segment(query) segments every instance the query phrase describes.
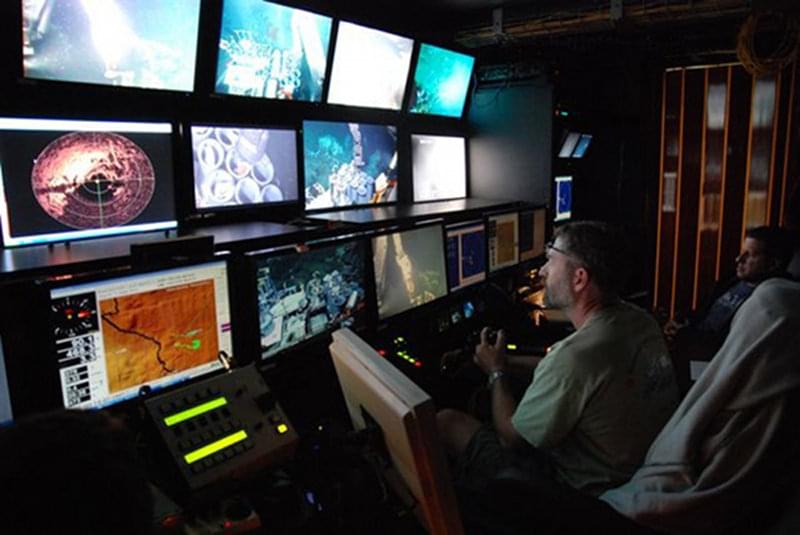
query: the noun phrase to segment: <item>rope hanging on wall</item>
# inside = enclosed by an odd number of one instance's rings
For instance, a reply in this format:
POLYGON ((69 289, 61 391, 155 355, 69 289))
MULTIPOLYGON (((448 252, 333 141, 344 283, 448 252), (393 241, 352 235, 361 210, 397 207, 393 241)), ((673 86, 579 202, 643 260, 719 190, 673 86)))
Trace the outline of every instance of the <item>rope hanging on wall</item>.
POLYGON ((770 12, 763 12, 750 15, 740 29, 737 40, 737 57, 749 73, 754 76, 761 76, 777 72, 796 59, 800 48, 800 21, 797 16, 784 13, 770 12), (767 54, 763 50, 766 39, 774 39, 776 43, 767 54), (756 39, 761 46, 757 48, 756 39))

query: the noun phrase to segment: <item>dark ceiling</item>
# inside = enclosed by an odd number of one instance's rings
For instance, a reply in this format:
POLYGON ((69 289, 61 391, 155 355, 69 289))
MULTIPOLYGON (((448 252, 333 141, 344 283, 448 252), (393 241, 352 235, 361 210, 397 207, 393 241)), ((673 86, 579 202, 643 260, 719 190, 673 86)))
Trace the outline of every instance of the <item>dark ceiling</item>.
POLYGON ((340 17, 352 17, 443 44, 454 44, 472 51, 482 59, 491 61, 499 57, 540 55, 573 57, 585 55, 633 53, 657 58, 660 63, 718 62, 735 60, 736 36, 747 16, 755 10, 774 9, 797 12, 800 8, 800 0, 542 0, 534 1, 484 0, 350 0, 345 7, 339 6, 340 17))

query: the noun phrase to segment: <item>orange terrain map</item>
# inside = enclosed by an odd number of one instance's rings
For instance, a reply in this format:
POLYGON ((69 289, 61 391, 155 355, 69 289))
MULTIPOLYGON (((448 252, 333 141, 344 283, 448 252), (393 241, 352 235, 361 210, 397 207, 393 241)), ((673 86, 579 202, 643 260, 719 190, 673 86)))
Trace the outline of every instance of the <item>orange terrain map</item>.
POLYGON ((109 390, 112 393, 162 378, 171 374, 213 361, 218 358, 218 345, 213 281, 209 280, 171 288, 151 291, 100 301, 109 390))

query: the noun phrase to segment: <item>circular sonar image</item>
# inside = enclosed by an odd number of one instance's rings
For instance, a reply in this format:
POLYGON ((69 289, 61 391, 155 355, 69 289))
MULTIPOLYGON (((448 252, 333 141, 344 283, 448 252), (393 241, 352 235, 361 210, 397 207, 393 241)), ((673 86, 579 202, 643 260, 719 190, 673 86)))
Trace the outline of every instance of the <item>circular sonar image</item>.
POLYGON ((137 217, 149 203, 155 190, 155 175, 152 163, 144 151, 130 139, 118 134, 106 132, 73 132, 60 137, 51 142, 38 156, 33 167, 31 179, 34 196, 46 213, 62 224, 77 229, 93 229, 125 225, 137 217))

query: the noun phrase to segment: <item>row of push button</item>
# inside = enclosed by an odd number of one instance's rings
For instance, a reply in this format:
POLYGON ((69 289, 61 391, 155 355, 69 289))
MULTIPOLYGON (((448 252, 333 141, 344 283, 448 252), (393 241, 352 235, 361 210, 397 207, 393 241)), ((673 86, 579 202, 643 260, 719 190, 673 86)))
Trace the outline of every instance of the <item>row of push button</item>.
POLYGON ((159 406, 159 410, 163 415, 167 415, 191 406, 220 394, 220 389, 216 387, 211 386, 204 388, 198 388, 181 397, 177 395, 172 397, 169 401, 166 401, 159 406))
POLYGON ((190 472, 198 474, 214 467, 222 463, 253 448, 255 443, 251 440, 247 439, 201 460, 189 465, 190 472))

